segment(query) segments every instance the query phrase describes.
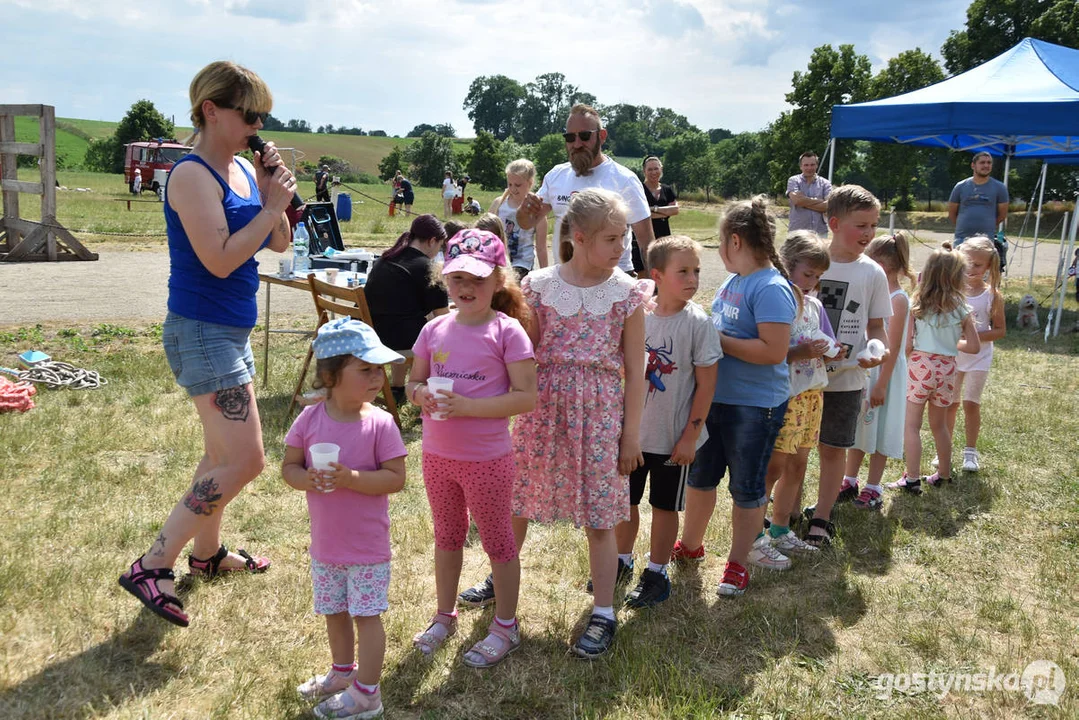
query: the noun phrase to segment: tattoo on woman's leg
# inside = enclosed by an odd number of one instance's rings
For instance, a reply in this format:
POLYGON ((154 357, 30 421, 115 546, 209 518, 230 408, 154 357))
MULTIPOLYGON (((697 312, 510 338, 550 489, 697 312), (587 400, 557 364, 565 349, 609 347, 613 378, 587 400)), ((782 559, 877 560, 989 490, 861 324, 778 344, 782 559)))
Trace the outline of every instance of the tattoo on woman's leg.
POLYGON ((211 476, 195 482, 191 490, 183 501, 186 508, 196 515, 212 515, 222 497, 222 493, 218 492, 219 486, 211 476))
POLYGON ((150 554, 155 557, 164 557, 165 553, 165 548, 166 538, 162 531, 157 537, 150 550, 150 554))
POLYGON ((246 387, 238 386, 216 391, 214 398, 214 404, 221 412, 225 419, 245 422, 249 416, 250 395, 246 387))

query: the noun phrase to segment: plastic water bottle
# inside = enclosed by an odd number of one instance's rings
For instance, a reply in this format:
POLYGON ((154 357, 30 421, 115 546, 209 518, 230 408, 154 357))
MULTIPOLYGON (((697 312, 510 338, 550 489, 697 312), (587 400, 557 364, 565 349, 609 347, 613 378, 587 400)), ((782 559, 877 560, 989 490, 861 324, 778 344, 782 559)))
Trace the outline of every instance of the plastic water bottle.
POLYGON ((294 257, 293 268, 294 274, 305 278, 310 271, 311 267, 309 252, 310 244, 310 238, 305 225, 302 221, 295 228, 293 236, 293 253, 294 257))

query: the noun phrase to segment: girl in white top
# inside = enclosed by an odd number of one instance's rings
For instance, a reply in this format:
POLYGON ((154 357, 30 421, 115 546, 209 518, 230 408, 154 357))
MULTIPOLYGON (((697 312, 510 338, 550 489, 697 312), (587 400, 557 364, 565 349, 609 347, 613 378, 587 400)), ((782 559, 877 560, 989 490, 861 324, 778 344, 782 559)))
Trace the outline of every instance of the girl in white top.
POLYGON ((940 463, 937 472, 924 479, 933 487, 951 480, 951 436, 947 424, 948 407, 954 402, 956 377, 955 358, 960 351, 977 354, 982 347, 964 295, 966 267, 965 257, 945 243, 930 255, 912 299, 911 308, 912 323, 908 332, 907 347, 909 351, 906 413, 904 439, 907 473, 903 478, 887 487, 920 494, 922 445, 920 434, 925 408, 929 405, 928 416, 940 463))
MULTIPOLYGON (((980 457, 976 448, 981 425, 980 406, 982 393, 986 384, 993 354, 994 340, 1004 337, 1006 331, 1004 301, 999 289, 1001 276, 999 257, 993 242, 983 235, 969 237, 958 249, 967 260, 966 287, 966 301, 973 311, 974 321, 981 344, 981 350, 974 354, 960 352, 956 359, 958 373, 956 393, 956 400, 962 399, 965 421, 966 445, 963 452, 963 471, 976 472, 980 469, 980 457)), ((959 405, 957 401, 948 408, 949 432, 953 434, 959 405)))
POLYGON ((536 171, 533 163, 526 159, 518 159, 508 164, 505 169, 506 181, 506 189, 503 194, 494 200, 489 208, 489 212, 498 216, 504 225, 506 238, 506 244, 511 263, 520 281, 533 268, 534 262, 537 258, 541 269, 548 264, 546 236, 547 232, 547 220, 546 216, 540 218, 535 227, 527 230, 522 228, 517 220, 517 212, 526 195, 532 190, 535 181, 536 171))
POLYGON ((456 186, 453 180, 452 172, 446 171, 444 180, 442 186, 443 210, 443 216, 450 219, 452 212, 452 201, 456 195, 456 186))
POLYGON ((900 284, 902 276, 913 282, 914 278, 909 262, 909 244, 905 235, 900 231, 894 235, 875 238, 868 246, 865 254, 884 269, 888 282, 892 314, 885 322, 889 355, 883 364, 869 371, 869 392, 861 421, 857 427, 854 447, 847 454, 845 477, 856 488, 861 465, 866 454, 871 454, 866 485, 852 502, 856 508, 880 511, 883 493, 881 482, 888 457, 902 459, 904 422, 906 411, 907 358, 904 347, 909 321, 909 297, 900 284))

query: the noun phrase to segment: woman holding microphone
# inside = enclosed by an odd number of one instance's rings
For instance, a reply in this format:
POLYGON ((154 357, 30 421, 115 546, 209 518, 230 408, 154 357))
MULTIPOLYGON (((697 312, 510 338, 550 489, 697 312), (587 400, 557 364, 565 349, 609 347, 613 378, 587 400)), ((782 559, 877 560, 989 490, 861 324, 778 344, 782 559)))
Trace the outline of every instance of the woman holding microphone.
POLYGON ((203 429, 204 453, 194 473, 194 481, 173 509, 150 549, 120 577, 119 583, 156 614, 177 625, 188 626, 189 619, 175 593, 172 567, 188 541, 195 539, 188 561, 191 574, 210 577, 229 572, 264 572, 270 565, 269 559, 253 557, 242 550, 230 553, 219 539, 223 508, 264 468, 264 458, 260 421, 252 383, 255 372, 249 337, 257 319, 258 262, 253 257, 264 246, 281 253, 288 248, 292 232, 285 211, 295 193, 296 181, 271 142, 255 155, 254 164, 236 155, 248 148, 248 138, 257 133, 272 105, 271 92, 258 75, 232 62, 219 61, 202 68, 190 85, 191 116, 197 135, 192 152, 175 164, 169 175, 164 201, 170 259, 168 311, 163 327, 164 350, 175 378, 192 399, 203 429))

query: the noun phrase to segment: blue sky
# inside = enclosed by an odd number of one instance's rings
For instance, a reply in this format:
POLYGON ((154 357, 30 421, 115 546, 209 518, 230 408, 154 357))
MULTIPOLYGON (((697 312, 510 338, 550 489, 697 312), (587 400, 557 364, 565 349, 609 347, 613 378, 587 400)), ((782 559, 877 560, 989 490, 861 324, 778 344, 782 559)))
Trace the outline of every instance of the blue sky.
POLYGON ((462 103, 473 78, 503 73, 523 83, 544 72, 559 72, 606 104, 621 102, 673 108, 701 128, 724 127, 737 131, 760 129, 780 113, 794 70, 804 70, 814 46, 852 42, 878 69, 897 53, 917 46, 936 55, 949 30, 963 28, 968 0, 886 0, 789 2, 785 0, 547 0, 537 3, 495 0, 324 0, 316 5, 290 0, 0 0, 0 25, 21 30, 4 35, 8 53, 0 80, 0 103, 41 103, 55 105, 59 116, 118 121, 134 101, 146 98, 182 125, 188 124, 187 86, 198 69, 215 59, 230 59, 252 68, 267 81, 275 96, 274 116, 305 119, 314 127, 328 123, 383 130, 402 135, 418 123, 450 122, 462 137, 473 134, 462 103))

